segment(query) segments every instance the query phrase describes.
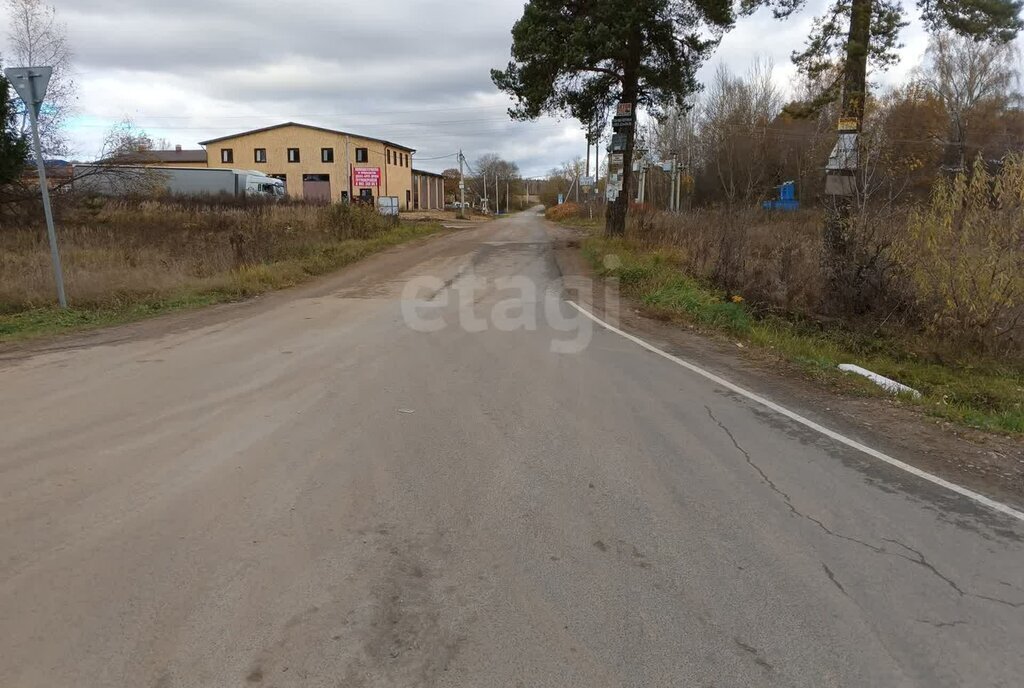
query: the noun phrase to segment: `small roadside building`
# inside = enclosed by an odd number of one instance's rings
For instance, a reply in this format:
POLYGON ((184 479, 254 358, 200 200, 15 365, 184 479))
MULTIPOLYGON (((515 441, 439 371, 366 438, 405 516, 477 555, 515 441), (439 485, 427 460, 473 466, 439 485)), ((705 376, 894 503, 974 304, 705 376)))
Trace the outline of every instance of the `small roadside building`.
POLYGON ((413 210, 429 210, 444 209, 444 179, 443 175, 422 170, 412 169, 413 197, 413 210))
POLYGON ((221 137, 202 142, 207 155, 207 165, 212 168, 252 169, 285 181, 289 196, 328 202, 342 202, 350 200, 372 201, 383 196, 398 197, 400 210, 412 210, 415 204, 412 163, 414 149, 389 141, 316 126, 289 122, 221 137))

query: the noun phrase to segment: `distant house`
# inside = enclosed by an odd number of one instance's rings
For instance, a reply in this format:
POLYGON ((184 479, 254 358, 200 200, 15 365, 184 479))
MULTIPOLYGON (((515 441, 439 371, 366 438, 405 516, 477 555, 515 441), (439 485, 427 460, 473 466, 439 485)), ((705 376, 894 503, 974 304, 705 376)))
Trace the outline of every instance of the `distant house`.
POLYGON ((203 149, 183 149, 180 145, 171 150, 153 150, 134 153, 119 158, 118 162, 125 164, 144 165, 150 164, 165 167, 207 167, 207 151, 203 149))
MULTIPOLYGON (((57 188, 69 182, 72 178, 73 168, 71 163, 64 160, 43 158, 47 177, 47 184, 49 188, 57 188)), ((28 159, 22 171, 22 182, 28 185, 38 187, 38 175, 36 159, 28 159)))

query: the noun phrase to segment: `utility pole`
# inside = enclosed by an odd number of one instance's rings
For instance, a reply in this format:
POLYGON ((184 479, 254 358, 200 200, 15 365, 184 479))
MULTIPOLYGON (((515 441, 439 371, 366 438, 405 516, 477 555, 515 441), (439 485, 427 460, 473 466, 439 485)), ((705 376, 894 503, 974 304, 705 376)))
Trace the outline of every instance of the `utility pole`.
POLYGON ((587 143, 586 166, 586 176, 589 177, 590 175, 590 161, 591 147, 592 127, 592 123, 588 125, 587 134, 587 143))
POLYGON ((683 209, 682 198, 683 200, 683 169, 680 165, 676 170, 676 211, 677 213, 683 209))
POLYGON ((485 174, 481 176, 483 176, 483 201, 489 204, 489 200, 487 192, 487 175, 485 174))
POLYGON ((63 276, 50 198, 38 123, 38 117, 53 70, 51 67, 6 68, 5 73, 8 80, 25 103, 31 126, 35 156, 51 253, 51 258, 60 308, 67 309, 67 304, 63 276))
POLYGON ((464 167, 465 158, 460 148, 459 154, 460 176, 459 188, 460 190, 460 209, 459 216, 464 219, 465 215, 465 190, 464 167))
POLYGON ((676 188, 678 181, 678 166, 677 157, 674 153, 671 163, 670 171, 671 179, 670 189, 669 208, 670 212, 676 212, 676 188))
POLYGON ((497 214, 500 214, 500 202, 499 179, 498 174, 499 173, 495 172, 495 182, 494 186, 495 194, 495 201, 497 212, 497 214))
POLYGON ((640 176, 637 195, 637 202, 641 204, 645 202, 645 191, 647 171, 647 160, 641 160, 639 166, 640 176))

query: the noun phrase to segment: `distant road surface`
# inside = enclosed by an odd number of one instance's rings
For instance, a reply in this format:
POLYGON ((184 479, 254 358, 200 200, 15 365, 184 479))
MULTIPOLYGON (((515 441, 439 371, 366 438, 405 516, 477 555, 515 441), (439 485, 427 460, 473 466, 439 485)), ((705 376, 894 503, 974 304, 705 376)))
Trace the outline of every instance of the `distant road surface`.
POLYGON ((829 440, 605 329, 595 328, 578 352, 564 320, 579 316, 560 296, 548 229, 535 213, 526 213, 379 255, 321 284, 243 304, 60 340, 26 354, 7 349, 0 361, 0 681, 3 688, 257 686, 363 687, 844 686, 1020 686, 1024 680, 1024 524, 829 440), (424 276, 420 290, 419 331, 400 307, 407 280, 424 276), (492 316, 514 317, 524 304, 539 311, 537 326, 507 331, 492 316), (480 283, 470 300, 458 296, 470 278, 480 283))

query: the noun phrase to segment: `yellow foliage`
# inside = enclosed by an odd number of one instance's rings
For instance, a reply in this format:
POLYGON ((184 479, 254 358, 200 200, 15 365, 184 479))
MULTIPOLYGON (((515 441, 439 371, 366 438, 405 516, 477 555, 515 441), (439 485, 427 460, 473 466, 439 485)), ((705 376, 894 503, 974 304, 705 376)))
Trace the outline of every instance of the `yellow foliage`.
POLYGON ((980 158, 971 172, 937 182, 929 204, 911 212, 905 232, 897 242, 897 256, 908 276, 916 300, 931 321, 926 324, 934 335, 972 341, 993 349, 1010 338, 1021 323, 1024 304, 1024 159, 1017 154, 1006 157, 998 173, 989 174, 980 158))
POLYGON ((581 209, 578 204, 571 202, 566 202, 547 209, 545 213, 546 218, 553 221, 563 221, 575 217, 579 214, 581 209))

